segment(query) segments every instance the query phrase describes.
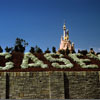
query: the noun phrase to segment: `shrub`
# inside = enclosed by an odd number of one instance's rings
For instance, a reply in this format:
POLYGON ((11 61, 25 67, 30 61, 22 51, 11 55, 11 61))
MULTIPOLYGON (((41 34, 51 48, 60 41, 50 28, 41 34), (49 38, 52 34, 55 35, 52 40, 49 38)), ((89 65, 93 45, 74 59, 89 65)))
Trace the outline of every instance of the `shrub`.
POLYGON ((14 49, 13 51, 20 52, 24 53, 23 52, 25 51, 25 47, 29 44, 24 40, 19 38, 16 38, 14 49))
POLYGON ((3 53, 0 53, 0 56, 5 56, 5 59, 7 59, 11 57, 11 54, 7 52, 3 53))
POLYGON ((97 56, 91 53, 89 53, 86 55, 90 58, 92 58, 100 61, 100 58, 97 56))
POLYGON ((35 51, 34 47, 31 47, 30 52, 32 53, 36 52, 35 51))
POLYGON ((68 55, 70 52, 68 48, 65 50, 66 55, 68 55))
POLYGON ((59 50, 59 53, 65 55, 65 50, 59 50))
POLYGON ((9 46, 6 46, 5 50, 6 52, 10 52, 14 49, 12 47, 10 48, 7 47, 9 46))
POLYGON ((94 48, 90 48, 90 53, 95 54, 94 50, 92 49, 94 48))
POLYGON ((80 53, 80 50, 78 48, 78 53, 80 53))
POLYGON ((61 54, 52 53, 48 53, 44 55, 45 58, 51 62, 52 62, 52 66, 58 68, 72 68, 73 66, 73 65, 68 59, 64 58, 61 58, 64 56, 61 54), (63 62, 64 64, 65 65, 61 65, 56 62, 63 62), (59 58, 54 58, 51 56, 59 56, 59 58))
POLYGON ((4 52, 3 51, 2 47, 0 45, 0 53, 4 52))
POLYGON ((97 52, 96 55, 99 55, 100 53, 100 52, 97 52))
POLYGON ((48 47, 47 50, 46 49, 45 53, 50 53, 50 51, 48 47))
MULTIPOLYGON (((9 61, 10 62, 6 62, 5 65, 5 67, 0 66, 0 70, 8 70, 14 67, 14 63, 9 61)), ((11 57, 11 54, 7 52, 5 53, 0 53, 0 56, 5 56, 5 59, 7 59, 11 57)))
POLYGON ((98 58, 100 61, 100 54, 98 54, 98 58))
POLYGON ((52 50, 53 51, 51 52, 56 53, 56 49, 53 45, 52 50))
POLYGON ((79 53, 77 54, 69 54, 69 58, 70 57, 76 62, 83 68, 98 68, 98 65, 93 64, 89 65, 86 65, 85 62, 90 62, 90 59, 80 59, 76 56, 81 56, 83 55, 79 53))
POLYGON ((12 62, 6 62, 6 66, 5 67, 1 67, 0 65, 0 70, 8 70, 14 67, 14 63, 12 62))
POLYGON ((36 45, 35 49, 35 53, 43 53, 42 49, 36 45))
POLYGON ((87 50, 84 50, 80 51, 79 49, 78 53, 80 53, 84 55, 86 55, 88 53, 87 50))
POLYGON ((75 49, 74 51, 73 49, 72 53, 76 53, 75 49))
POLYGON ((39 60, 36 56, 29 52, 27 53, 25 53, 24 56, 21 66, 21 68, 25 69, 26 68, 31 67, 35 67, 48 68, 48 65, 43 63, 43 61, 39 60), (30 59, 35 63, 32 63, 28 64, 28 60, 30 59))

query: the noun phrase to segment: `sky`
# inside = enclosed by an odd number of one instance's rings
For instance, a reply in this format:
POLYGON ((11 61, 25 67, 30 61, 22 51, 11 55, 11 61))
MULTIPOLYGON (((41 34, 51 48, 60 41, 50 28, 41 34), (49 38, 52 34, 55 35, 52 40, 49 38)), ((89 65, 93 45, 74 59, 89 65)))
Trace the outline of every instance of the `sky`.
POLYGON ((55 46, 57 50, 58 50, 60 43, 61 37, 63 34, 63 27, 64 21, 66 22, 66 26, 69 31, 69 38, 73 43, 74 41, 76 52, 79 48, 81 50, 86 49, 88 50, 93 47, 96 52, 100 52, 100 4, 100 0, 0 0, 0 44, 4 50, 7 45, 9 47, 14 46, 16 37, 22 38, 28 42, 29 44, 26 48, 26 52, 28 52, 29 51, 31 46, 33 47, 37 45, 44 51, 48 48, 52 49, 52 46, 55 46))

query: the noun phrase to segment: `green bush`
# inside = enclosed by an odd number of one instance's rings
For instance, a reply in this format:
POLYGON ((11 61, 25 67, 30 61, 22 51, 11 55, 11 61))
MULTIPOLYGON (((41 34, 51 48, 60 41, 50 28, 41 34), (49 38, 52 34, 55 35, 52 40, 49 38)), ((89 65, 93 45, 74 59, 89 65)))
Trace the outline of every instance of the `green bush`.
POLYGON ((51 52, 48 47, 46 51, 44 52, 46 53, 50 53, 51 52))
POLYGON ((24 53, 25 49, 25 48, 28 44, 25 40, 18 38, 16 38, 14 49, 13 51, 20 52, 24 53))
POLYGON ((53 51, 51 52, 56 53, 56 49, 53 45, 52 50, 53 51))
POLYGON ((65 55, 65 50, 59 50, 59 53, 65 55))
POLYGON ((12 47, 10 48, 7 47, 9 46, 6 46, 5 50, 6 52, 10 52, 14 49, 12 47))
POLYGON ((43 53, 42 49, 36 45, 35 49, 35 53, 43 53))
POLYGON ((31 47, 30 52, 32 53, 36 52, 35 51, 34 47, 31 47))
POLYGON ((2 47, 0 45, 0 53, 4 52, 3 51, 2 47))

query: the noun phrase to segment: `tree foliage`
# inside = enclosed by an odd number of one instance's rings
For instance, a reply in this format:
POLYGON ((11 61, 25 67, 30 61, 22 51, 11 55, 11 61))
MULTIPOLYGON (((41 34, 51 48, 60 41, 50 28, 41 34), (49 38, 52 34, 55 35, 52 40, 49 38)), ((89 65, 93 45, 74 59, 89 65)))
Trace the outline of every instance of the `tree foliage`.
POLYGON ((35 48, 33 47, 31 47, 30 52, 33 53, 35 52, 35 48))
POLYGON ((36 45, 35 48, 35 53, 43 53, 42 49, 36 45))
POLYGON ((70 52, 68 48, 65 50, 66 55, 68 55, 70 52))
POLYGON ((46 51, 44 52, 46 53, 50 53, 51 52, 48 47, 46 51))
POLYGON ((78 50, 78 53, 80 53, 84 55, 85 55, 89 52, 86 50, 80 50, 82 51, 78 50))
POLYGON ((75 49, 74 51, 73 49, 72 53, 76 53, 75 49))
POLYGON ((3 51, 2 47, 0 45, 0 53, 4 52, 3 51))
POLYGON ((19 38, 16 38, 14 49, 14 51, 18 52, 22 52, 22 54, 25 50, 25 47, 29 44, 24 40, 19 38))
POLYGON ((52 52, 55 53, 56 53, 56 47, 53 46, 52 48, 52 52))
POLYGON ((10 47, 6 46, 5 51, 8 52, 12 52, 13 48, 14 47, 8 48, 10 47))
POLYGON ((59 50, 59 54, 60 53, 64 55, 65 55, 65 50, 59 50))

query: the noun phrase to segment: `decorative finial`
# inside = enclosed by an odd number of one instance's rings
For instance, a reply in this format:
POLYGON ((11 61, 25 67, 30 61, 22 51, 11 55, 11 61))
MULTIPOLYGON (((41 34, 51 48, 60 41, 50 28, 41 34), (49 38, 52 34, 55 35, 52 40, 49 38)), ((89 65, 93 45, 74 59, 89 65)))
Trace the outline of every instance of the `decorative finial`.
POLYGON ((66 25, 64 24, 66 24, 64 19, 64 22, 63 29, 66 30, 66 25))

